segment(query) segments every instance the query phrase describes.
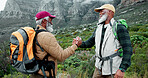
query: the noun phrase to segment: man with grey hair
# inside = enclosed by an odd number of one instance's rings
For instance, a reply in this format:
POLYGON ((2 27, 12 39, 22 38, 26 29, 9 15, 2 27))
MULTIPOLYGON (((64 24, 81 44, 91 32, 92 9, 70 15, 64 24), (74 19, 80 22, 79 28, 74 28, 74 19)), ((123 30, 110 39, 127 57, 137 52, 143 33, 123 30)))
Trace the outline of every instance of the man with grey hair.
MULTIPOLYGON (((113 77, 118 78, 123 78, 124 76, 124 74, 128 67, 130 66, 131 62, 132 48, 129 34, 126 28, 123 24, 117 24, 117 34, 118 40, 114 34, 112 27, 114 24, 115 23, 116 25, 116 22, 113 17, 114 17, 115 11, 115 9, 113 5, 109 4, 105 4, 100 7, 95 9, 96 12, 99 12, 100 18, 97 25, 98 25, 96 30, 94 32, 92 36, 86 41, 81 41, 77 44, 82 48, 89 48, 95 45, 96 45, 96 47, 95 52, 96 50, 95 59, 96 59, 95 66, 95 70, 93 76, 93 78, 109 78, 113 77), (120 56, 121 52, 123 53, 123 56, 120 56)), ((77 37, 77 41, 78 40, 81 38, 77 37)), ((75 39, 74 41, 76 41, 75 39)))
POLYGON ((39 73, 33 74, 31 76, 31 78, 43 78, 43 76, 46 76, 51 78, 55 78, 55 77, 57 73, 57 60, 62 61, 63 61, 70 56, 75 53, 75 51, 79 45, 78 46, 76 42, 73 42, 73 45, 68 47, 69 48, 64 49, 59 45, 55 37, 51 32, 53 31, 52 25, 53 25, 52 21, 56 16, 51 15, 49 12, 45 11, 42 11, 36 14, 36 22, 37 24, 36 29, 39 30, 46 30, 44 31, 43 31, 37 34, 36 39, 37 39, 37 43, 35 43, 35 47, 36 53, 35 51, 36 59, 39 60, 43 60, 47 61, 47 64, 48 65, 44 65, 47 67, 45 70, 44 68, 45 72, 40 69, 38 72, 39 73), (48 62, 53 62, 52 63, 53 70, 52 68, 52 70, 48 70, 48 67, 51 68, 51 67, 47 66, 50 65, 48 62))

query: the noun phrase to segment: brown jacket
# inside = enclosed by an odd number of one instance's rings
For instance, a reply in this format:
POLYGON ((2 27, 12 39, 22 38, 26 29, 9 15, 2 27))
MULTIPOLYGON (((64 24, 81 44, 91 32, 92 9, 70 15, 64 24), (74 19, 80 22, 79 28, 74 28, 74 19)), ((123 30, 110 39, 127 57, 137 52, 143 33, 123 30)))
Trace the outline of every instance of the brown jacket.
MULTIPOLYGON (((38 52, 34 53, 37 55, 38 58, 39 56, 38 60, 43 60, 43 59, 47 54, 48 52, 51 56, 48 57, 48 61, 54 61, 55 63, 55 75, 57 72, 57 60, 61 61, 61 62, 63 61, 70 56, 76 52, 74 51, 78 48, 77 47, 76 45, 73 45, 65 49, 62 48, 58 43, 55 37, 52 33, 48 32, 40 32, 37 36, 37 38, 36 36, 38 42, 40 45, 44 50, 44 52, 42 52, 42 51, 38 45, 36 45, 36 51, 38 52)), ((42 75, 43 75, 42 71, 40 69, 38 73, 42 75)), ((44 29, 46 28, 42 28, 44 27, 38 25, 39 27, 39 29, 44 29)), ((46 75, 49 76, 49 73, 45 71, 46 75)))

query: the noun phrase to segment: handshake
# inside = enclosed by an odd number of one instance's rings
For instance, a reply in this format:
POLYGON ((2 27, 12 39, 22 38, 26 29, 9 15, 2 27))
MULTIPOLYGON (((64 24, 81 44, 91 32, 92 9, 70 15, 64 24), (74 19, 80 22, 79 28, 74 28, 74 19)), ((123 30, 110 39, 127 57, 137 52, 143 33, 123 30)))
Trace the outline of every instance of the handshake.
POLYGON ((78 35, 77 37, 73 39, 72 45, 76 44, 78 47, 82 44, 82 40, 78 35))

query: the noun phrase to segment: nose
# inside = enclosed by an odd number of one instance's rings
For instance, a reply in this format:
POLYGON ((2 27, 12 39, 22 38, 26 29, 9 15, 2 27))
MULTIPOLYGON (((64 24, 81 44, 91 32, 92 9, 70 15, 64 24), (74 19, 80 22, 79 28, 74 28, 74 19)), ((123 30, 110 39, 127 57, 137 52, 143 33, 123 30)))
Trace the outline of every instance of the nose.
POLYGON ((52 25, 53 24, 52 21, 50 21, 48 22, 52 25))
POLYGON ((52 18, 51 19, 50 17, 49 22, 52 26, 53 22, 52 24, 52 18))
POLYGON ((102 17, 102 13, 100 11, 99 16, 100 17, 102 17))
POLYGON ((99 12, 99 15, 101 15, 101 12, 99 12))

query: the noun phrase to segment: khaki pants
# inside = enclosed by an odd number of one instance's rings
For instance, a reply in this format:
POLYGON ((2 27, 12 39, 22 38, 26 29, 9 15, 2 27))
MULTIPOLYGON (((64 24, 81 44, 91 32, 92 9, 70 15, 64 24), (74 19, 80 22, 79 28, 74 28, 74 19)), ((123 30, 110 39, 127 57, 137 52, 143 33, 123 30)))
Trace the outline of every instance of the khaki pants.
MULTIPOLYGON (((93 74, 93 77, 91 78, 112 78, 111 75, 103 75, 101 74, 100 76, 98 68, 95 68, 95 70, 93 74)), ((103 72, 101 71, 100 71, 101 73, 103 72)), ((113 76, 114 78, 114 73, 113 76)))

